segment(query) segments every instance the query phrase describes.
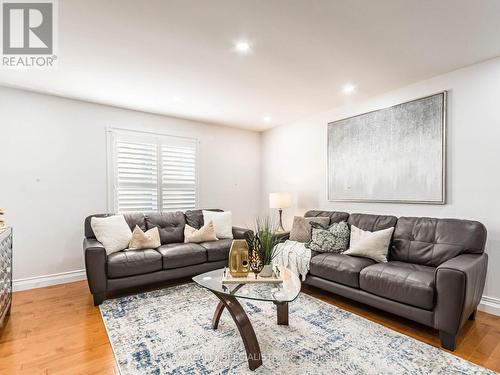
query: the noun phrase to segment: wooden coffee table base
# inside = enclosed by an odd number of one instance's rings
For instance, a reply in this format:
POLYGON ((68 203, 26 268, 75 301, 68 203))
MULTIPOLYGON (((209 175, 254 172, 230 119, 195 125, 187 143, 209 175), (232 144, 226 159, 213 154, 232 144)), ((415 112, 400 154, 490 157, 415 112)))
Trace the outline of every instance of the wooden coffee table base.
MULTIPOLYGON (((254 370, 262 365, 262 358, 260 349, 254 330, 246 313, 238 301, 236 297, 230 296, 212 291, 219 299, 220 301, 214 313, 212 321, 212 328, 217 330, 221 314, 225 308, 227 308, 236 324, 242 338, 246 351, 250 370, 254 370)), ((277 307, 277 323, 280 325, 288 325, 288 303, 275 303, 277 307)), ((242 286, 238 285, 238 289, 242 286)))
POLYGON ((288 304, 289 303, 285 302, 280 303, 276 302, 274 303, 277 307, 277 324, 280 325, 289 325, 289 315, 288 304))

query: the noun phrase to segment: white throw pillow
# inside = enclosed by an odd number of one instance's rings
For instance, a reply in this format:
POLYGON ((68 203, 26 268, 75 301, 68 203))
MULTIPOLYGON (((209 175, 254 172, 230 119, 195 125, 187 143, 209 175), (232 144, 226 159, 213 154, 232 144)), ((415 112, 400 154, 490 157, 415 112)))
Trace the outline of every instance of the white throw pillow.
POLYGON ((232 228, 232 214, 230 211, 222 212, 209 211, 203 210, 202 213, 203 213, 204 223, 212 222, 215 230, 215 234, 218 239, 226 239, 224 238, 233 239, 232 228))
POLYGON ((343 254, 369 258, 377 262, 387 262, 387 258, 390 242, 394 229, 393 227, 391 228, 373 232, 362 230, 351 224, 350 246, 348 250, 346 250, 343 254))
POLYGON ((126 249, 128 246, 132 236, 132 232, 123 215, 113 215, 113 216, 98 218, 100 217, 91 217, 91 226, 97 240, 102 243, 105 248, 107 255, 126 249))

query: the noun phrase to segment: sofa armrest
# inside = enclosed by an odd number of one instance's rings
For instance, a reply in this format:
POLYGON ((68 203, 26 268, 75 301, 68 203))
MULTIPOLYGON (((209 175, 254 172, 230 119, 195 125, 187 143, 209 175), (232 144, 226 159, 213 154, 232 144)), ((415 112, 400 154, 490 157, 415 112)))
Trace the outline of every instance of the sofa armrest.
POLYGON ((90 291, 93 295, 105 293, 107 284, 106 267, 106 261, 107 257, 104 245, 95 239, 89 238, 85 238, 83 242, 83 246, 87 279, 90 291))
POLYGON ((445 334, 456 336, 460 328, 476 310, 482 296, 485 282, 488 259, 487 253, 481 254, 462 254, 447 261, 438 266, 435 273, 435 283, 437 295, 435 311, 435 327, 445 334))
POLYGON ((290 235, 290 231, 285 231, 281 232, 278 232, 276 233, 280 239, 280 240, 284 242, 285 241, 289 239, 290 235))
POLYGON ((244 228, 236 227, 232 227, 233 238, 236 239, 248 239, 248 237, 252 232, 252 230, 244 228))

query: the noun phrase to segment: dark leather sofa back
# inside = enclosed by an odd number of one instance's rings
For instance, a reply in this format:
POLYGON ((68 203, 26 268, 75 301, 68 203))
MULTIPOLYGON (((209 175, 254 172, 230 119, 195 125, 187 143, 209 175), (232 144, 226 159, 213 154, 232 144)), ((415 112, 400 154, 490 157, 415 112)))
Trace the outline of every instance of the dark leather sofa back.
POLYGON ((304 217, 329 217, 330 219, 330 224, 337 223, 348 220, 349 214, 344 212, 331 211, 313 210, 312 210, 305 212, 304 217))
POLYGON ((147 230, 157 227, 159 231, 161 244, 176 243, 184 243, 184 229, 186 222, 184 213, 177 211, 175 212, 167 212, 146 214, 145 217, 147 230))
MULTIPOLYGON (((124 217, 131 230, 133 230, 137 224, 144 232, 146 229, 146 225, 145 218, 143 213, 125 213, 124 217)), ((107 214, 96 214, 86 217, 84 225, 84 234, 86 238, 90 238, 95 239, 95 235, 92 229, 91 224, 91 217, 106 217, 114 214, 107 214)))
POLYGON ((365 214, 354 213, 349 215, 348 224, 356 226, 356 227, 365 231, 377 231, 390 228, 395 226, 398 219, 394 216, 377 215, 365 214))
POLYGON ((395 231, 390 251, 390 260, 394 260, 425 265, 435 267, 448 260, 464 253, 472 253, 479 254, 483 253, 485 245, 487 233, 484 225, 476 221, 472 221, 455 219, 442 219, 419 217, 400 217, 397 222, 395 231))
POLYGON ((399 217, 382 215, 360 214, 356 213, 350 214, 342 212, 315 210, 305 212, 305 217, 331 217, 330 223, 344 221, 363 230, 374 231, 395 227, 394 233, 389 252, 389 260, 418 264, 435 267, 452 258, 464 253, 480 254, 484 252, 487 233, 484 225, 476 221, 453 219, 444 219, 420 217, 399 217))
MULTIPOLYGON (((176 243, 184 243, 184 231, 185 223, 197 229, 201 228, 204 225, 202 209, 198 210, 188 210, 184 213, 180 211, 157 213, 157 212, 142 214, 144 213, 125 213, 123 214, 127 223, 132 231, 137 224, 143 231, 156 227, 158 227, 160 235, 161 244, 176 243)), ((95 214, 87 217, 84 224, 84 233, 86 238, 96 239, 90 223, 92 217, 106 217, 113 214, 95 214)), ((224 212, 220 209, 204 209, 209 211, 224 212)))

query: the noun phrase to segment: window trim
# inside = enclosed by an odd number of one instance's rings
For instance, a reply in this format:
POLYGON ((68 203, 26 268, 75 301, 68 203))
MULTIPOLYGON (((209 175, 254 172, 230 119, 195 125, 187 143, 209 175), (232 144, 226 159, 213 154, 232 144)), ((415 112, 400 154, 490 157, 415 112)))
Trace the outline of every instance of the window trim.
MULTIPOLYGON (((158 138, 170 138, 174 140, 194 143, 195 147, 195 209, 201 207, 200 198, 200 143, 199 139, 190 137, 179 136, 166 133, 131 129, 115 127, 106 127, 105 131, 106 137, 106 181, 107 185, 106 190, 106 207, 108 213, 118 213, 118 205, 115 182, 116 183, 115 163, 116 157, 116 135, 119 134, 125 137, 129 137, 140 141, 142 137, 146 141, 150 141, 154 138, 157 138, 157 146, 159 150, 157 154, 158 162, 158 175, 161 176, 160 156, 161 150, 161 144, 158 138)), ((161 198, 162 183, 159 183, 157 187, 161 198)), ((161 199, 161 203, 158 208, 161 213, 163 202, 161 199)))

